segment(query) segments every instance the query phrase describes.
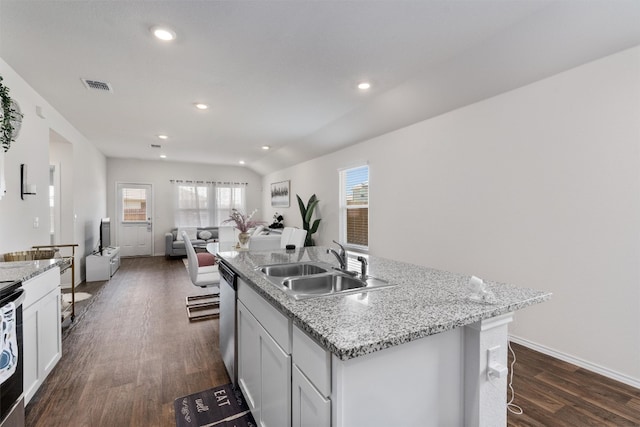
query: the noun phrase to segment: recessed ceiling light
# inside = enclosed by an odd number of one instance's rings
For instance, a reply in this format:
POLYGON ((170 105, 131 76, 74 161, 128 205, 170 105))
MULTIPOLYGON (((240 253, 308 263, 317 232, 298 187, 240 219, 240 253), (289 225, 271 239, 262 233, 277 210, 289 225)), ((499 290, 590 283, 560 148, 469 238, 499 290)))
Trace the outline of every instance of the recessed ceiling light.
POLYGON ((176 37, 176 33, 172 30, 166 27, 162 27, 156 26, 157 27, 152 27, 151 31, 154 36, 159 39, 163 41, 171 41, 175 39, 176 37))
POLYGON ((240 160, 239 163, 239 164, 244 165, 245 163, 245 161, 244 160, 240 160))
POLYGON ((271 147, 268 145, 263 145, 261 148, 266 151, 267 149, 268 151, 271 147))
POLYGON ((160 158, 165 159, 167 156, 165 154, 161 154, 160 157, 160 158))
POLYGON ((208 109, 210 107, 206 104, 202 103, 196 103, 194 104, 197 109, 204 110, 208 109))
POLYGON ((168 136, 164 134, 159 134, 157 137, 160 139, 164 140, 168 139, 168 136))
POLYGON ((362 90, 366 90, 370 89, 371 85, 369 82, 362 82, 357 85, 358 89, 362 90))

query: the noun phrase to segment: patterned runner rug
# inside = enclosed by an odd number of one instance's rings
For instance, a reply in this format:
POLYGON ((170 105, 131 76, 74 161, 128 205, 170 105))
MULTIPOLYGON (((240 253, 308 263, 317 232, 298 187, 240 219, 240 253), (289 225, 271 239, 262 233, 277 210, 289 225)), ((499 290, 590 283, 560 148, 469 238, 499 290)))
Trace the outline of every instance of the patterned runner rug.
POLYGON ((174 405, 177 427, 256 427, 257 425, 240 390, 235 388, 230 383, 176 399, 174 405))

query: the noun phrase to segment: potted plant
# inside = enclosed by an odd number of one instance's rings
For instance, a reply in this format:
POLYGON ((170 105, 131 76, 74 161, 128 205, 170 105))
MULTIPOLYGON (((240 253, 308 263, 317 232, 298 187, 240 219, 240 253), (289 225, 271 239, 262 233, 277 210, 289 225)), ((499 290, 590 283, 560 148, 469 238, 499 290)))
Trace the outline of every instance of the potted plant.
POLYGON ((312 236, 317 230, 319 226, 321 219, 316 219, 311 225, 311 221, 313 214, 314 210, 319 202, 319 201, 314 193, 310 198, 306 206, 304 204, 299 195, 296 195, 298 202, 303 222, 303 229, 307 231, 305 242, 305 246, 314 246, 315 244, 312 236))
POLYGON ((9 88, 8 88, 2 84, 3 77, 0 75, 0 102, 1 106, 0 113, 0 142, 5 152, 9 150, 11 144, 17 136, 20 129, 23 116, 18 105, 9 95, 9 88))

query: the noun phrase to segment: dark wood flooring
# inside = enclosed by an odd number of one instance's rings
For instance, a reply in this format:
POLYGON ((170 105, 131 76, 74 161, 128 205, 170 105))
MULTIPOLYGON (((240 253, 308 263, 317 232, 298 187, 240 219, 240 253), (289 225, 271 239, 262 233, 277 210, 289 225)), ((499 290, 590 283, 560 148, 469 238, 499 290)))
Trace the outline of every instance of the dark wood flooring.
POLYGON ((204 292, 191 284, 182 260, 167 260, 162 257, 123 259, 122 267, 100 291, 86 313, 66 335, 63 341, 63 357, 26 409, 26 426, 175 426, 173 403, 176 398, 229 382, 218 348, 218 319, 188 322, 185 306, 185 296, 204 292))
MULTIPOLYGON (((27 426, 175 426, 173 402, 176 398, 229 382, 218 351, 218 319, 188 322, 184 305, 186 296, 203 292, 190 284, 183 261, 154 258, 124 259, 121 268, 111 281, 104 284, 77 322, 65 335, 63 342, 63 358, 27 407, 27 426)), ((517 356, 514 379, 516 394, 515 403, 523 408, 524 415, 508 414, 508 427, 545 426, 640 426, 640 390, 625 385, 518 345, 512 344, 517 356)))
MULTIPOLYGON (((576 366, 532 350, 526 347, 512 343, 516 358, 513 384, 516 394, 514 402, 523 409, 523 415, 508 414, 508 427, 574 426, 578 427, 591 426, 610 426, 614 427, 633 426, 640 426, 640 390, 576 366)), ((509 363, 513 360, 509 354, 509 363)))

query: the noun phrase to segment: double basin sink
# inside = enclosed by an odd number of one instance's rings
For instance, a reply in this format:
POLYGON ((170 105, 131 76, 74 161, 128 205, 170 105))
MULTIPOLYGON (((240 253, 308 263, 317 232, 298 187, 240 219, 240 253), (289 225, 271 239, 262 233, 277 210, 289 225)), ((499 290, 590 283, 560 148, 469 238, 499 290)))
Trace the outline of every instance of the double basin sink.
POLYGON ((300 262, 296 263, 277 264, 260 266, 256 269, 264 274, 269 281, 296 299, 302 299, 367 291, 380 288, 394 286, 384 280, 369 276, 363 277, 358 274, 335 269, 331 264, 319 262, 300 262))

